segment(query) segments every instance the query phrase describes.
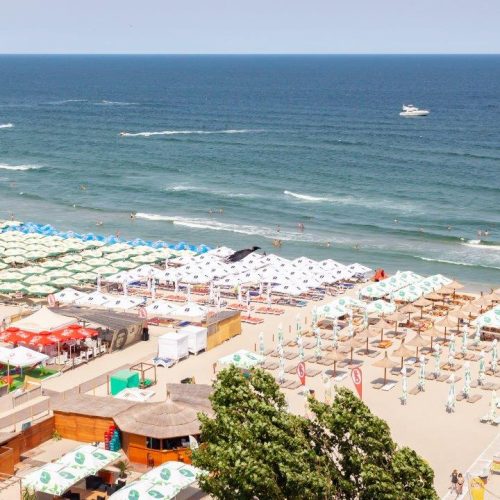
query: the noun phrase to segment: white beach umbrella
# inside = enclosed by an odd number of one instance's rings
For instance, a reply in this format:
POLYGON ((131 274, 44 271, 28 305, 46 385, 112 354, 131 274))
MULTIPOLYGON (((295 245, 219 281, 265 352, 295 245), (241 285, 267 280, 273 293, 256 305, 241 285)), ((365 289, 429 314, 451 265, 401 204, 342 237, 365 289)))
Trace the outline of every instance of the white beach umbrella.
POLYGON ((18 282, 0 282, 0 293, 2 293, 23 292, 27 290, 26 286, 18 282))
POLYGON ((435 347, 434 357, 435 361, 435 368, 434 373, 435 379, 439 377, 441 373, 441 348, 439 344, 436 344, 435 347))
POLYGON ((5 270, 0 272, 0 281, 3 282, 16 282, 23 281, 25 277, 22 273, 15 271, 9 270, 5 270))
POLYGON ((57 291, 57 289, 51 286, 45 285, 32 285, 28 287, 26 291, 28 295, 43 297, 53 293, 57 291))
POLYGON ((19 268, 17 271, 25 275, 36 275, 45 274, 48 270, 40 266, 25 266, 27 267, 19 268))
POLYGON ((79 254, 66 254, 68 255, 64 255, 58 259, 61 260, 59 261, 66 263, 82 262, 83 261, 83 257, 79 254))
POLYGON ((74 273, 64 269, 57 269, 46 272, 46 276, 50 278, 52 278, 71 277, 74 273))
POLYGON ((81 252, 82 257, 84 257, 88 259, 95 258, 99 258, 103 257, 103 251, 100 249, 87 249, 81 252))
POLYGON ((449 388, 447 400, 446 408, 448 412, 454 412, 455 410, 456 397, 455 390, 455 375, 451 373, 449 381, 449 388))
POLYGON ((62 277, 52 280, 50 284, 59 288, 69 287, 78 285, 79 281, 71 277, 62 277))
POLYGON ((66 270, 74 273, 81 272, 86 272, 90 271, 94 268, 93 267, 84 263, 80 262, 81 263, 74 262, 66 267, 66 270))
POLYGON ((7 264, 24 264, 28 261, 27 260, 25 257, 18 255, 20 256, 10 256, 3 258, 3 262, 7 264))
POLYGON ((481 349, 479 363, 478 384, 480 385, 484 385, 486 381, 485 370, 485 352, 481 349))
POLYGON ((265 349, 264 338, 264 334, 265 333, 261 332, 259 334, 259 354, 262 356, 264 356, 265 349))
POLYGON ((471 363, 467 362, 464 365, 464 385, 463 394, 465 398, 469 398, 470 394, 471 384, 471 375, 470 364, 471 363))
POLYGON ((491 357, 491 369, 495 374, 497 370, 498 357, 497 346, 497 339, 492 340, 491 357))
POLYGON ((117 273, 118 269, 112 266, 107 265, 105 266, 98 267, 93 270, 93 273, 96 273, 106 277, 117 273))
POLYGON ((31 275, 33 276, 26 277, 23 281, 24 284, 29 285, 37 285, 50 283, 51 279, 49 276, 45 275, 31 275))
POLYGON ((278 343, 279 345, 283 345, 284 338, 283 331, 283 327, 281 322, 278 326, 278 334, 277 332, 278 343))
POLYGON ((402 405, 406 405, 407 404, 408 392, 408 383, 406 367, 405 365, 401 370, 402 378, 402 392, 401 401, 402 405))
POLYGON ((284 382, 285 378, 285 362, 284 357, 280 356, 279 360, 279 364, 278 381, 281 385, 284 382))
POLYGON ((489 409, 489 414, 488 414, 490 422, 496 422, 497 408, 497 401, 496 392, 494 389, 491 394, 491 397, 489 409))
POLYGON ((47 269, 59 269, 63 268, 67 266, 67 263, 59 261, 60 260, 51 259, 40 263, 39 266, 43 267, 47 269))
POLYGON ((100 257, 95 257, 97 258, 92 258, 84 260, 84 263, 95 268, 100 267, 106 266, 110 264, 110 260, 106 258, 100 257))
POLYGON ((456 354, 456 340, 455 335, 453 332, 449 340, 449 356, 451 356, 454 360, 454 358, 456 354))
POLYGON ((91 272, 87 272, 85 273, 78 273, 73 275, 72 278, 75 279, 80 282, 92 282, 96 280, 97 274, 98 273, 91 272))
POLYGON ((465 356, 467 352, 468 341, 468 337, 469 329, 468 325, 464 325, 463 330, 462 342, 461 351, 462 355, 464 355, 465 356))
POLYGON ((421 356, 419 358, 419 370, 418 389, 421 391, 425 391, 425 384, 426 378, 425 380, 426 372, 425 367, 426 361, 425 357, 421 356))
POLYGON ((478 324, 476 324, 475 334, 473 344, 477 346, 478 345, 479 345, 481 338, 481 326, 478 324))

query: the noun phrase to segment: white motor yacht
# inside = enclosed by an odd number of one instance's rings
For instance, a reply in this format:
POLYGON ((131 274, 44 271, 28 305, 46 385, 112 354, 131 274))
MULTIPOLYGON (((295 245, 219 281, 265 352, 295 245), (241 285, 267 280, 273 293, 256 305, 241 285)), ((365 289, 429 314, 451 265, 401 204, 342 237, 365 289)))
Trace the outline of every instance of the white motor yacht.
POLYGON ((415 117, 426 116, 431 112, 428 110, 420 109, 415 106, 411 104, 407 105, 403 105, 402 107, 402 111, 400 112, 400 116, 407 117, 415 117))

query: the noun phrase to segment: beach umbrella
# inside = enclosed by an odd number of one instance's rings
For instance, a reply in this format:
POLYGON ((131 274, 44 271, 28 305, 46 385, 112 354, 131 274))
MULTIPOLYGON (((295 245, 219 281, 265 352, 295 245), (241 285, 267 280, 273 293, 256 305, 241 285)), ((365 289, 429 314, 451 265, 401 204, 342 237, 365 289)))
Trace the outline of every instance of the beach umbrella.
POLYGON ((300 338, 301 341, 301 334, 302 330, 300 316, 298 313, 296 316, 296 341, 298 344, 300 338))
POLYGON ((416 357, 418 360, 419 356, 419 349, 423 347, 427 346, 428 342, 421 336, 420 331, 417 335, 407 342, 407 345, 409 345, 413 347, 416 347, 416 357))
POLYGON ((264 333, 262 332, 260 332, 259 337, 259 354, 262 356, 264 356, 265 349, 264 338, 264 333))
POLYGON ((22 273, 16 271, 6 270, 1 272, 0 273, 0 281, 3 282, 16 282, 23 281, 25 277, 22 273))
POLYGON ((497 339, 494 339, 492 343, 491 354, 491 369, 495 374, 497 370, 498 357, 497 346, 497 339))
POLYGON ((281 385, 284 382, 285 378, 285 361, 284 357, 280 356, 279 361, 278 381, 281 385))
POLYGON ((334 369, 333 376, 336 376, 336 368, 337 362, 343 361, 346 357, 336 349, 334 349, 329 353, 328 358, 329 360, 333 361, 334 365, 334 369))
POLYGON ((392 356, 399 357, 401 358, 401 369, 403 369, 404 358, 409 357, 413 355, 413 352, 406 347, 405 344, 404 340, 405 339, 401 340, 400 346, 392 352, 392 356))
POLYGON ((380 331, 381 335, 381 341, 383 341, 383 336, 384 330, 388 330, 392 328, 392 325, 389 323, 383 318, 382 317, 375 325, 375 327, 380 331))
POLYGON ((74 273, 64 269, 55 269, 50 271, 46 272, 46 276, 52 279, 65 277, 69 277, 73 276, 74 273))
POLYGON ((332 345, 334 349, 337 349, 338 347, 338 340, 339 342, 338 333, 338 321, 334 321, 332 337, 332 345))
POLYGON ((489 414, 488 414, 490 422, 495 423, 496 423, 497 403, 496 391, 494 389, 491 394, 491 399, 489 409, 489 414))
POLYGON ((298 341, 298 345, 299 357, 301 361, 304 361, 305 357, 304 347, 303 344, 302 337, 299 337, 298 341))
POLYGON ((437 344, 435 350, 434 354, 435 364, 434 376, 437 378, 441 375, 441 348, 439 344, 437 344))
POLYGON ((386 376, 388 367, 389 368, 394 368, 398 366, 398 364, 390 359, 387 352, 385 352, 383 358, 373 363, 373 366, 381 368, 384 368, 384 385, 386 384, 386 380, 387 380, 386 376))
POLYGON ((425 367, 426 361, 425 357, 421 356, 420 355, 419 361, 420 365, 419 363, 418 385, 418 389, 421 391, 425 391, 425 384, 426 378, 425 380, 426 372, 425 367))
POLYGON ((449 346, 448 344, 449 352, 449 356, 453 357, 454 358, 456 354, 456 343, 455 334, 452 334, 450 337, 449 346))
POLYGON ((454 412, 455 408, 456 399, 455 388, 455 375, 451 373, 449 381, 449 388, 446 406, 446 410, 449 412, 454 412))
POLYGON ((471 375, 470 364, 471 363, 467 362, 464 365, 464 383, 463 394, 465 398, 469 398, 470 394, 471 384, 471 375))
POLYGON ((87 272, 92 270, 94 268, 93 267, 87 264, 80 262, 76 262, 72 264, 71 264, 66 267, 66 270, 73 273, 87 272))
POLYGON ((401 370, 402 378, 402 392, 401 401, 402 405, 406 405, 407 401, 408 393, 408 382, 407 375, 406 366, 403 366, 401 370))
POLYGON ((330 405, 332 402, 332 392, 331 377, 327 375, 326 371, 327 370, 323 371, 323 381, 325 392, 325 404, 330 405))
POLYGON ((25 286, 20 283, 12 282, 13 283, 7 282, 5 283, 0 283, 0 292, 8 293, 19 292, 23 292, 27 290, 25 286))
POLYGON ((63 262, 59 260, 54 260, 50 259, 40 263, 39 266, 40 266, 47 269, 58 269, 66 267, 67 263, 63 262))
POLYGON ((447 329, 450 328, 457 328, 458 326, 458 320, 456 320, 452 319, 449 315, 446 315, 446 317, 436 323, 436 327, 437 326, 441 328, 444 328, 444 336, 445 342, 447 339, 447 329))
POLYGON ((465 356, 467 352, 468 341, 468 337, 469 329, 468 325, 464 325, 463 332, 462 340, 461 353, 465 356))
POLYGON ((322 357, 322 345, 321 338, 318 334, 316 337, 315 356, 318 359, 322 357))
POLYGON ((475 346, 479 345, 481 338, 481 327, 479 323, 477 323, 476 326, 474 339, 473 343, 475 346))
POLYGON ((27 262, 27 260, 25 257, 18 255, 20 256, 11 256, 3 258, 3 262, 9 264, 23 264, 27 262))
POLYGON ((86 272, 88 273, 77 273, 71 277, 79 282, 92 282, 96 280, 97 274, 95 273, 90 273, 86 272))
POLYGON ((96 258, 85 259, 84 263, 95 268, 110 265, 110 260, 106 258, 102 257, 94 257, 96 258))
POLYGON ((23 283, 27 285, 47 284, 51 281, 50 277, 46 275, 33 275, 28 277, 23 280, 23 283))
POLYGON ((483 386, 486 381, 485 370, 485 354, 483 350, 481 350, 480 355, 479 363, 478 384, 483 386))
POLYGON ((43 274, 47 272, 47 269, 44 268, 40 266, 25 266, 27 267, 20 268, 16 271, 25 275, 36 275, 43 274))
POLYGON ((33 296, 44 297, 57 291, 57 289, 51 286, 45 285, 31 285, 26 289, 27 294, 33 296))
POLYGON ((69 264, 69 263, 80 262, 84 259, 83 258, 80 254, 68 254, 59 258, 59 261, 69 264))
POLYGON ((489 306, 490 305, 492 300, 488 295, 483 295, 485 294, 481 293, 481 296, 477 299, 473 301, 473 304, 479 307, 482 309, 489 306))
POLYGON ((283 345, 284 336, 283 333, 283 327, 281 322, 278 326, 278 334, 277 332, 278 343, 279 345, 283 345))

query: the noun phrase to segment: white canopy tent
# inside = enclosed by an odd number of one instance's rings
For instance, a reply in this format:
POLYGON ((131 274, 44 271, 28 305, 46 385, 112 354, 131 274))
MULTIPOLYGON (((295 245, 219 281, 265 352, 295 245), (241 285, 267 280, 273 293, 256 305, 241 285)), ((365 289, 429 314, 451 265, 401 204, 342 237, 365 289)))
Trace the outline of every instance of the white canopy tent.
POLYGON ((22 319, 11 324, 11 326, 30 332, 37 333, 41 331, 51 331, 66 327, 77 322, 76 318, 73 318, 57 314, 46 307, 42 307, 42 308, 30 316, 22 319))
POLYGON ((0 347, 0 363, 7 365, 23 368, 28 366, 32 366, 46 361, 50 357, 42 353, 19 345, 18 347, 11 349, 0 347))

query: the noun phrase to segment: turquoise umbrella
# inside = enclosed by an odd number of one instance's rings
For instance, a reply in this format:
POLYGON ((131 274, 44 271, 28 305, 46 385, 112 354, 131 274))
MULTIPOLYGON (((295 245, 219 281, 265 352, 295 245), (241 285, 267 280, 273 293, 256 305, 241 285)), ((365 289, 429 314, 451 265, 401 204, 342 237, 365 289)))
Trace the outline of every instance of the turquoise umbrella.
POLYGON ((480 353, 479 366, 478 383, 479 385, 483 385, 486 381, 485 370, 485 354, 483 350, 480 353))
POLYGON ((491 358, 491 368, 494 373, 496 373, 497 369, 498 358, 497 347, 497 339, 494 339, 492 343, 491 358))
POLYGON ((465 356, 467 352, 468 340, 468 336, 469 330, 468 325, 464 325, 463 330, 462 345, 461 349, 461 353, 465 356))
POLYGON ((464 365, 464 385, 463 394, 465 398, 469 398, 470 394, 471 384, 471 375, 470 364, 471 363, 467 362, 464 365))

